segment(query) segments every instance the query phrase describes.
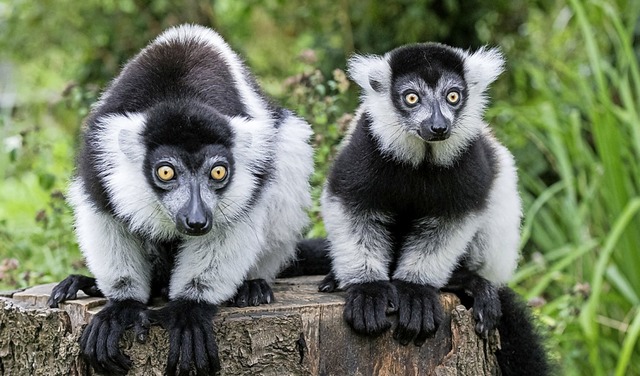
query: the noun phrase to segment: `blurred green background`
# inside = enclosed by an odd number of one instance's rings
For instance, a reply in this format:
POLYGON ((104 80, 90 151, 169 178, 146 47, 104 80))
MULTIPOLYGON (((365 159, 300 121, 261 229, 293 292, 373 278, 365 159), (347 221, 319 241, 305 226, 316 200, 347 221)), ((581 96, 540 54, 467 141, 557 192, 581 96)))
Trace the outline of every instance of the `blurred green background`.
POLYGON ((63 198, 73 168, 74 152, 83 118, 106 84, 124 63, 166 27, 185 22, 214 26, 245 59, 269 94, 307 119, 315 128, 316 170, 313 180, 316 203, 310 214, 314 221, 309 236, 324 235, 317 200, 324 175, 357 102, 357 90, 344 76, 345 59, 354 52, 383 53, 404 43, 433 40, 471 49, 486 44, 500 46, 508 59, 507 71, 491 89, 492 101, 486 117, 500 139, 512 150, 518 160, 521 193, 525 204, 521 266, 511 285, 531 302, 548 333, 550 350, 566 375, 640 375, 640 214, 640 67, 640 1, 567 0, 510 1, 420 0, 355 1, 339 0, 198 1, 86 0, 1 0, 0 5, 0 265, 0 291, 56 281, 73 272, 87 273, 72 232, 72 216, 63 198))

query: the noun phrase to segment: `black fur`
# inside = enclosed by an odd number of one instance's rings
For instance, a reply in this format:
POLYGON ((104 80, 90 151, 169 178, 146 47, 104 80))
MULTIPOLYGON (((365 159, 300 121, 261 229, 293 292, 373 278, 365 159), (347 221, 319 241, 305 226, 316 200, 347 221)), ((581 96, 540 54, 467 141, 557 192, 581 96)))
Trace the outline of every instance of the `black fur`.
POLYGON ((77 292, 82 291, 89 296, 96 297, 104 297, 103 293, 97 287, 96 279, 94 278, 81 275, 70 275, 54 287, 48 300, 47 305, 52 308, 58 308, 59 303, 69 300, 73 300, 77 298, 77 292))
POLYGON ((328 243, 326 239, 322 238, 317 238, 313 239, 306 239, 298 242, 296 252, 296 261, 292 262, 289 266, 279 273, 278 278, 287 278, 305 275, 327 275, 330 271, 330 258, 328 254, 328 243))
POLYGON ((456 292, 463 301, 464 293, 473 299, 473 311, 476 322, 475 332, 487 339, 489 331, 496 328, 502 315, 500 299, 498 293, 498 288, 494 286, 487 280, 476 273, 463 266, 458 266, 453 272, 447 284, 448 285, 442 289, 456 292))
POLYGON ((471 212, 482 210, 486 205, 488 194, 497 171, 495 156, 487 141, 482 136, 473 141, 455 164, 449 167, 444 167, 433 164, 428 159, 416 167, 396 161, 382 154, 374 137, 369 129, 371 120, 365 113, 360 120, 351 137, 350 142, 337 157, 329 174, 327 187, 332 194, 341 198, 342 202, 356 212, 373 210, 393 215, 393 222, 388 228, 393 241, 394 255, 389 273, 393 274, 403 241, 414 226, 416 220, 426 217, 436 217, 446 221, 459 218, 471 212))
POLYGON ((413 341, 416 346, 421 346, 425 342, 427 338, 433 335, 442 321, 444 316, 442 308, 439 301, 438 290, 430 286, 396 280, 393 283, 397 290, 398 298, 398 324, 394 332, 394 339, 398 340, 400 344, 405 345, 413 341))
POLYGON ((131 360, 119 348, 119 341, 126 329, 134 326, 136 338, 145 340, 148 329, 145 313, 147 308, 145 304, 134 300, 127 300, 119 301, 111 299, 92 319, 83 332, 79 342, 82 357, 99 373, 118 375, 125 375, 131 367, 131 360))
POLYGON ((231 306, 241 307, 252 306, 257 306, 261 304, 269 304, 275 301, 274 295, 272 290, 268 283, 263 279, 245 280, 242 285, 238 289, 235 296, 229 302, 231 306))
POLYGON ((198 375, 207 375, 214 374, 221 369, 218 354, 218 348, 213 330, 213 318, 217 310, 215 305, 199 302, 184 300, 173 300, 161 309, 149 311, 149 319, 160 324, 169 334, 169 352, 165 375, 188 375, 193 364, 198 375))
POLYGON ((151 295, 150 300, 154 298, 159 297, 165 301, 169 301, 169 286, 171 275, 175 262, 175 258, 179 250, 181 240, 173 240, 175 241, 159 242, 147 241, 145 245, 149 252, 149 259, 152 266, 151 295))
POLYGON ((447 46, 435 43, 423 43, 406 45, 393 50, 389 54, 389 64, 393 75, 391 79, 409 74, 416 74, 423 78, 428 85, 434 87, 444 72, 450 72, 464 78, 464 63, 462 57, 447 46))
POLYGON ((539 332, 531 313, 525 302, 511 289, 504 287, 498 291, 502 308, 502 317, 497 327, 500 335, 501 347, 497 352, 498 363, 504 376, 540 376, 551 375, 555 373, 547 355, 542 336, 539 332))
POLYGON ((352 285, 347 290, 345 306, 343 315, 345 320, 352 328, 358 334, 375 337, 380 335, 390 328, 391 322, 386 318, 387 312, 391 312, 396 310, 398 305, 398 297, 395 286, 388 281, 376 281, 365 283, 352 285))

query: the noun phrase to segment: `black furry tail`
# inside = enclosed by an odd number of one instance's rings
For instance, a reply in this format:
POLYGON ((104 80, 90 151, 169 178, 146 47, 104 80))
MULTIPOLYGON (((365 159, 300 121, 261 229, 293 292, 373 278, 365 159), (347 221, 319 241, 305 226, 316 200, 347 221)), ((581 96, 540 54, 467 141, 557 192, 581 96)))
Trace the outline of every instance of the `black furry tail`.
POLYGON ((286 278, 307 275, 325 275, 330 273, 331 269, 331 262, 328 249, 328 241, 324 238, 315 238, 313 239, 306 239, 301 241, 297 244, 296 255, 296 260, 289 265, 289 266, 279 273, 278 278, 286 278))
POLYGON ((539 332, 528 306, 513 290, 503 286, 499 291, 502 313, 498 328, 501 344, 501 348, 496 354, 499 365, 504 376, 518 375, 523 376, 543 376, 552 374, 552 368, 543 342, 543 338, 539 332))

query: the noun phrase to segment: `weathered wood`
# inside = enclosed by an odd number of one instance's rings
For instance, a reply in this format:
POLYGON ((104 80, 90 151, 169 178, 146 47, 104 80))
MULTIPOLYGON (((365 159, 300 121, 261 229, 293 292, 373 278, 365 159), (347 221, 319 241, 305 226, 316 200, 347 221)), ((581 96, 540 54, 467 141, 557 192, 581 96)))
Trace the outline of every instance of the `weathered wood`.
MULTIPOLYGON (((355 335, 342 320, 344 297, 342 293, 326 294, 316 292, 317 276, 278 280, 274 287, 277 302, 266 306, 243 308, 222 307, 214 322, 224 375, 491 375, 499 374, 494 353, 499 342, 497 334, 484 341, 475 334, 473 317, 452 294, 442 294, 441 301, 449 315, 434 337, 430 339, 421 347, 400 345, 393 340, 390 333, 373 340, 355 335)), ((52 284, 36 287, 15 293, 10 297, 0 297, 0 375, 82 375, 87 373, 86 365, 79 359, 77 341, 83 327, 104 303, 105 299, 84 297, 62 304, 59 309, 46 309, 46 301, 52 288, 52 284)), ((146 344, 137 344, 131 333, 127 333, 120 345, 135 364, 130 375, 161 375, 167 356, 168 344, 166 331, 153 326, 146 344)))

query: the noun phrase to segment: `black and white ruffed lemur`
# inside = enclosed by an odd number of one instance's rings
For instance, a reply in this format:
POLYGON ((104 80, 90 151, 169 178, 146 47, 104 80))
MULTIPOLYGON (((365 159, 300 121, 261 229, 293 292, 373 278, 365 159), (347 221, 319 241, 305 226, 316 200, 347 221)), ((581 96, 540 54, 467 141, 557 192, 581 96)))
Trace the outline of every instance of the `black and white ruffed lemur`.
POLYGON ((200 374, 214 374, 220 367, 212 320, 217 306, 230 300, 237 306, 268 304, 274 299, 269 283, 295 253, 295 246, 308 220, 306 210, 310 205, 309 177, 313 168, 312 149, 308 141, 312 133, 309 124, 289 111, 273 105, 260 89, 241 59, 216 32, 205 27, 186 25, 167 30, 127 63, 94 106, 88 119, 78 160, 76 176, 69 189, 69 200, 74 210, 77 239, 94 278, 72 275, 55 287, 48 304, 53 307, 83 291, 91 295, 108 297, 108 304, 93 317, 80 338, 81 352, 97 372, 122 375, 130 369, 132 361, 119 350, 118 341, 127 327, 134 326, 139 339, 144 339, 149 322, 157 321, 168 330, 170 339, 166 374, 186 373, 192 366, 200 374), (169 303, 159 310, 147 310, 147 303, 153 295, 163 295, 169 303))
POLYGON ((493 135, 483 119, 487 88, 503 71, 504 59, 497 49, 484 48, 470 52, 435 43, 403 45, 381 56, 355 56, 348 63, 348 74, 362 89, 361 102, 328 176, 321 200, 323 218, 328 236, 327 241, 317 240, 301 242, 299 261, 286 271, 288 275, 299 274, 298 268, 310 269, 309 260, 319 264, 312 267, 321 271, 321 264, 330 260, 331 272, 320 286, 320 291, 346 290, 345 319, 355 332, 376 337, 391 327, 386 314, 393 310, 399 316, 393 337, 403 344, 413 342, 420 347, 436 330, 443 316, 437 293, 441 290, 453 290, 472 297, 477 333, 485 337, 489 331, 498 328, 502 347, 497 354, 503 375, 547 375, 550 369, 545 350, 527 307, 512 290, 505 286, 517 266, 521 207, 514 157, 493 135))

